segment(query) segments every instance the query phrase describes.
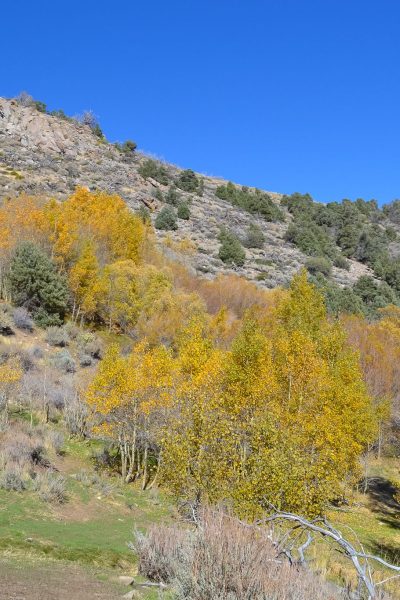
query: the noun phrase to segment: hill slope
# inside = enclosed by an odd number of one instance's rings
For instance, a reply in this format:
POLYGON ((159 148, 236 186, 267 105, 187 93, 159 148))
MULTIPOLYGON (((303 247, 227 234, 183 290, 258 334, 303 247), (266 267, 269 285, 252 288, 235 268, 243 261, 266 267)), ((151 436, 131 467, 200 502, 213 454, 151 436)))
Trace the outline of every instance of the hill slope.
MULTIPOLYGON (((122 147, 95 136, 90 127, 71 119, 41 112, 34 106, 23 106, 19 101, 0 99, 0 199, 22 192, 61 199, 67 197, 77 185, 104 190, 121 195, 132 209, 136 210, 146 205, 151 207, 153 222, 163 205, 168 187, 149 177, 145 179, 139 172, 148 157, 140 153, 123 151, 122 147)), ((168 238, 163 250, 175 259, 183 262, 195 272, 211 278, 221 272, 237 272, 267 288, 286 283, 308 258, 299 248, 285 239, 293 217, 283 206, 284 221, 267 221, 255 212, 251 213, 216 195, 217 187, 228 183, 214 177, 202 176, 202 195, 179 190, 180 200, 190 203, 190 220, 179 219, 177 231, 157 231, 160 242, 168 238), (262 230, 265 240, 262 248, 246 248, 246 260, 242 267, 226 264, 217 256, 220 245, 218 238, 221 228, 227 228, 243 240, 250 224, 257 224, 262 230)), ((333 267, 331 274, 332 280, 341 285, 352 285, 361 275, 373 274, 367 265, 352 259, 347 264, 348 269, 333 267)), ((163 164, 167 184, 174 183, 182 170, 168 164, 163 164)), ((282 196, 275 193, 267 193, 274 204, 280 205, 282 196)))

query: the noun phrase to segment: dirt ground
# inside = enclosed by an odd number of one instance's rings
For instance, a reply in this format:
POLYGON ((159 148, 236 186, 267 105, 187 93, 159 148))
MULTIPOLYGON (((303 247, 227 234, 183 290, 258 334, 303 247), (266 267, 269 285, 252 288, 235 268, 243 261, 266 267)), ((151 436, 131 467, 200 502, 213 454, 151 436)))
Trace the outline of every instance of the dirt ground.
POLYGON ((46 563, 24 564, 23 560, 19 564, 0 558, 0 600, 119 600, 123 594, 123 590, 110 583, 97 580, 95 572, 89 572, 75 565, 54 562, 46 563))

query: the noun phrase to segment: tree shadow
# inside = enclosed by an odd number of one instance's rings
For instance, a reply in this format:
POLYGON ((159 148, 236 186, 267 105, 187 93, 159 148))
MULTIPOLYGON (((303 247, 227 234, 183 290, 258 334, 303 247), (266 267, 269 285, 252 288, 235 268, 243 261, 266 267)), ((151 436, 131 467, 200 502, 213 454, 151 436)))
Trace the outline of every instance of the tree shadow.
POLYGON ((375 512, 381 513, 387 519, 382 519, 382 521, 396 528, 400 528, 400 505, 395 497, 399 490, 391 481, 383 477, 374 477, 368 479, 367 495, 369 497, 371 509, 375 512))
POLYGON ((388 562, 396 566, 400 566, 400 549, 398 545, 386 543, 377 542, 373 542, 370 546, 371 552, 373 554, 379 556, 388 562))

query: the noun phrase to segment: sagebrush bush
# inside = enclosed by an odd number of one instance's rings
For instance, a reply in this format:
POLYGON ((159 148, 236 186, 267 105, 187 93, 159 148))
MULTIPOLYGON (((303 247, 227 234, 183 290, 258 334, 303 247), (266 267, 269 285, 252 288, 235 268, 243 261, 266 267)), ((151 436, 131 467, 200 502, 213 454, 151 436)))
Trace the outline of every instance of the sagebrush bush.
POLYGON ((67 500, 67 496, 65 480, 61 475, 48 471, 41 473, 39 473, 33 481, 33 489, 38 492, 41 499, 46 502, 60 504, 64 504, 67 500))
POLYGON ((14 325, 19 329, 27 331, 32 332, 34 328, 34 323, 28 311, 23 307, 17 307, 13 312, 13 317, 14 325))
POLYGON ((81 353, 79 357, 79 362, 80 366, 84 368, 87 367, 91 366, 93 363, 93 358, 89 354, 81 353))
POLYGON ((180 198, 181 197, 177 190, 175 186, 170 186, 167 192, 164 197, 165 202, 173 206, 177 206, 179 204, 180 198))
POLYGON ((14 332, 12 320, 9 314, 5 311, 3 307, 0 307, 0 334, 4 336, 9 336, 14 334, 14 332))
POLYGON ((8 470, 0 474, 0 488, 8 491, 23 492, 26 488, 26 484, 21 474, 18 470, 8 470))
POLYGON ((46 329, 46 340, 51 346, 60 347, 66 347, 69 343, 70 339, 68 334, 64 327, 53 326, 46 329))
POLYGON ((89 332, 85 332, 77 335, 77 342, 82 354, 88 355, 93 358, 97 359, 101 359, 103 351, 103 345, 101 341, 94 333, 89 332))
POLYGON ((67 350, 62 350, 64 351, 57 352, 54 356, 52 360, 55 367, 61 371, 68 373, 76 373, 76 365, 75 361, 67 350))
POLYGON ((160 582, 170 583, 175 597, 181 600, 322 600, 344 598, 341 592, 303 568, 290 565, 282 556, 277 557, 277 550, 272 544, 269 531, 249 527, 219 512, 201 511, 199 526, 196 530, 181 529, 177 526, 168 527, 152 526, 146 535, 136 533, 135 542, 132 546, 138 556, 139 572, 150 579, 160 582))
POLYGON ((47 436, 48 441, 51 447, 55 452, 58 455, 64 454, 63 453, 65 442, 65 437, 63 433, 59 431, 50 431, 47 436))

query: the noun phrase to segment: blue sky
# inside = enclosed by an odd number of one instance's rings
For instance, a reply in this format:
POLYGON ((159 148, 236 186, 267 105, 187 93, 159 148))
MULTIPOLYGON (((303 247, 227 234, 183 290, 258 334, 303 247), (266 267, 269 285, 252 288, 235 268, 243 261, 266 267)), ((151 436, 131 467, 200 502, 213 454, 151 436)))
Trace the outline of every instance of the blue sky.
POLYGON ((0 95, 13 96, 24 90, 71 115, 92 108, 110 140, 136 139, 139 147, 179 165, 273 191, 310 193, 319 201, 362 198, 375 198, 381 203, 400 196, 400 40, 400 3, 396 0, 177 0, 51 1, 25 2, 3 2, 1 7, 0 66, 0 95))

